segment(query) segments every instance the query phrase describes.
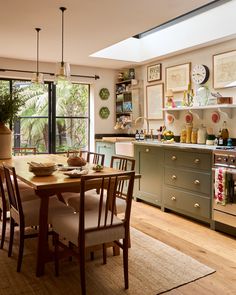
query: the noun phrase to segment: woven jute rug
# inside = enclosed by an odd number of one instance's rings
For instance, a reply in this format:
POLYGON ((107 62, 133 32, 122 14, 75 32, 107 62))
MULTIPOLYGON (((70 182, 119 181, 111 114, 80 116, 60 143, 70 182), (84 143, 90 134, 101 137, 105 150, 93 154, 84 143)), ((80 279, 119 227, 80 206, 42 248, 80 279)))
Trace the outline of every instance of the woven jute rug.
MULTIPOLYGON (((131 229, 131 240, 132 246, 129 252, 129 290, 124 291, 123 266, 122 255, 114 257, 110 252, 109 254, 106 265, 102 265, 102 259, 100 253, 95 253, 95 261, 88 260, 86 264, 86 272, 87 294, 96 295, 104 294, 108 295, 121 294, 149 295, 160 294, 177 287, 191 282, 213 273, 214 270, 192 258, 159 241, 154 239, 143 233, 135 229, 131 229)), ((36 294, 49 295, 60 294, 67 295, 80 294, 80 284, 78 262, 74 259, 71 261, 65 260, 60 262, 60 277, 54 277, 54 264, 49 262, 46 266, 45 276, 38 278, 35 275, 35 261, 37 244, 35 239, 25 240, 25 245, 23 261, 21 273, 16 273, 16 261, 18 248, 14 246, 12 258, 7 258, 7 251, 8 243, 6 242, 3 250, 0 250, 0 295, 36 294)))

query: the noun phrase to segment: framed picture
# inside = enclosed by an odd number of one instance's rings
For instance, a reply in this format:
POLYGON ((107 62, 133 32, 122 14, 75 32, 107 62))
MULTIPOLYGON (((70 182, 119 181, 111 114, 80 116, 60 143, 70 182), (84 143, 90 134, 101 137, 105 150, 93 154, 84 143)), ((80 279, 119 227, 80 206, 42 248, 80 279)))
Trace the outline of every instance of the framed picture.
POLYGON ((152 65, 147 67, 147 81, 149 82, 161 80, 161 63, 158 64, 154 65, 152 65))
POLYGON ((158 84, 155 84, 146 86, 146 104, 147 118, 150 120, 156 120, 163 119, 163 112, 162 107, 163 109, 164 93, 164 84, 162 83, 158 84))
POLYGON ((182 92, 186 90, 188 90, 188 86, 190 82, 190 69, 191 63, 187 63, 185 64, 184 64, 173 66, 166 68, 166 89, 169 89, 173 91, 174 92, 182 92))
POLYGON ((220 88, 235 87, 236 85, 236 50, 233 51, 227 52, 226 52, 214 55, 213 56, 213 88, 220 88))

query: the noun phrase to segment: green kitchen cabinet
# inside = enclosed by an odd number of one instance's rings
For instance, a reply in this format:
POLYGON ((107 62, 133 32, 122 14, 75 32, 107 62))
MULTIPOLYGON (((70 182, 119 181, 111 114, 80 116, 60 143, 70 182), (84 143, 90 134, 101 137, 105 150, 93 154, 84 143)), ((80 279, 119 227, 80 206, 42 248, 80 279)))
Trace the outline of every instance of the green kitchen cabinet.
POLYGON ((163 169, 163 165, 164 153, 162 148, 160 147, 140 145, 134 145, 134 154, 136 162, 136 173, 141 174, 141 178, 136 181, 135 189, 134 193, 135 199, 139 200, 143 200, 152 204, 159 206, 161 206, 162 198, 163 169))
POLYGON ((111 142, 100 141, 96 141, 96 152, 98 153, 105 154, 105 160, 104 165, 108 167, 110 166, 111 158, 115 153, 115 143, 111 142))

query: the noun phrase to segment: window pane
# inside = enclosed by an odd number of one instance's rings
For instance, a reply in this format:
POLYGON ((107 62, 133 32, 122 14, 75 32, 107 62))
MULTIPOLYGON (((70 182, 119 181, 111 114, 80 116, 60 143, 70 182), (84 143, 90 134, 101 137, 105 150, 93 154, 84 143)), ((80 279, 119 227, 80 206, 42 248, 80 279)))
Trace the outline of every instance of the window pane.
POLYGON ((20 125, 20 133, 15 135, 20 138, 20 147, 35 147, 37 148, 37 152, 47 152, 48 150, 48 119, 46 118, 21 118, 19 123, 20 125))
POLYGON ((10 82, 6 80, 0 80, 0 90, 1 94, 0 92, 1 96, 3 94, 9 94, 10 90, 10 82))
POLYGON ((70 119, 57 118, 56 123, 56 152, 59 152, 66 151, 70 148, 79 148, 88 149, 88 119, 78 119, 68 118, 70 119))
POLYGON ((46 84, 42 87, 38 88, 33 86, 31 86, 31 82, 27 81, 14 81, 13 83, 13 87, 17 87, 21 89, 22 89, 22 95, 26 98, 26 102, 19 115, 20 116, 48 116, 48 85, 46 84))
POLYGON ((56 115, 62 117, 60 116, 75 117, 80 117, 80 116, 84 117, 88 116, 88 112, 89 90, 89 85, 83 84, 76 84, 64 85, 58 84, 57 86, 57 90, 56 94, 57 98, 56 111, 56 115))

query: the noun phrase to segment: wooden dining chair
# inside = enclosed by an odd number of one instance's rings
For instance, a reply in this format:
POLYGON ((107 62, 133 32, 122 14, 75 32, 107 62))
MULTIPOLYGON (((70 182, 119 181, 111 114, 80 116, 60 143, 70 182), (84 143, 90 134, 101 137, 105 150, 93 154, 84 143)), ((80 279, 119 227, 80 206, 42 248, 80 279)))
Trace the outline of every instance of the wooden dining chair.
POLYGON ((14 157, 15 156, 19 156, 28 155, 33 154, 31 155, 36 155, 37 151, 37 148, 35 147, 13 147, 12 149, 14 157))
POLYGON ((68 214, 59 216, 54 215, 52 221, 53 230, 55 234, 55 274, 59 274, 59 247, 63 248, 65 253, 60 253, 65 257, 66 252, 68 256, 74 255, 79 259, 81 291, 83 295, 86 294, 85 263, 85 249, 91 250, 95 246, 100 245, 103 250, 103 263, 106 264, 106 247, 103 246, 107 243, 114 243, 120 247, 123 251, 123 262, 125 289, 128 289, 128 238, 130 223, 130 215, 135 171, 130 172, 121 172, 111 175, 86 175, 81 177, 80 198, 80 204, 79 213, 75 214, 68 214), (125 178, 127 182, 126 205, 125 215, 122 219, 116 215, 115 206, 117 196, 117 192, 120 182, 124 180, 125 178), (99 196, 98 194, 99 205, 96 209, 89 211, 85 210, 86 194, 87 187, 91 187, 95 180, 99 188, 99 196), (59 241, 59 236, 63 242, 59 241))
POLYGON ((0 249, 3 249, 5 238, 6 227, 7 217, 7 202, 4 188, 3 183, 2 175, 0 173, 0 218, 2 221, 2 227, 1 238, 0 249))
MULTIPOLYGON (((25 202, 22 202, 22 197, 20 192, 16 175, 15 168, 5 164, 3 164, 4 171, 9 200, 10 220, 10 236, 8 252, 9 258, 12 254, 12 251, 14 235, 14 228, 17 224, 19 227, 19 231, 20 235, 19 240, 19 249, 17 263, 17 272, 20 272, 23 257, 24 243, 24 239, 29 238, 37 237, 39 233, 35 232, 29 234, 25 232, 25 227, 31 227, 39 225, 39 220, 40 198, 25 202)), ((73 213, 73 209, 63 204, 62 202, 58 201, 57 197, 50 197, 49 202, 48 223, 51 224, 51 219, 54 214, 73 213)))

